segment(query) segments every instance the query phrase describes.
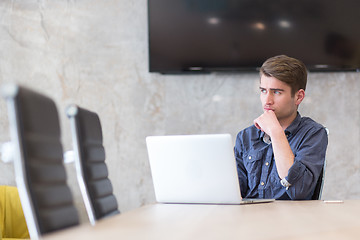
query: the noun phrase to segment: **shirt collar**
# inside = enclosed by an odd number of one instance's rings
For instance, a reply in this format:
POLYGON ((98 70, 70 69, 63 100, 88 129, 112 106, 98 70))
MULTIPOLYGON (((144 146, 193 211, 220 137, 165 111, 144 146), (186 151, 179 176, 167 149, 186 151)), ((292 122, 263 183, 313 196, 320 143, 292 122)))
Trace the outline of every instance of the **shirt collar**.
POLYGON ((293 122, 285 129, 285 133, 288 137, 288 135, 292 135, 296 130, 301 122, 301 116, 299 112, 297 112, 297 115, 293 122))

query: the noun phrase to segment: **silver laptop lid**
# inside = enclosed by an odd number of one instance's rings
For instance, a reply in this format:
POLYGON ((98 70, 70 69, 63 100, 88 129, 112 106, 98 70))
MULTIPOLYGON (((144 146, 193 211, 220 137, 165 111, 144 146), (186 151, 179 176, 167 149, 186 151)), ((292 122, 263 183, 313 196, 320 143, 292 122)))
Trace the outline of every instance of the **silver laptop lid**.
POLYGON ((156 199, 158 202, 169 203, 205 203, 228 204, 237 204, 241 202, 241 198, 235 159, 233 149, 232 139, 230 134, 212 134, 210 135, 188 135, 166 136, 148 136, 146 140, 156 199))

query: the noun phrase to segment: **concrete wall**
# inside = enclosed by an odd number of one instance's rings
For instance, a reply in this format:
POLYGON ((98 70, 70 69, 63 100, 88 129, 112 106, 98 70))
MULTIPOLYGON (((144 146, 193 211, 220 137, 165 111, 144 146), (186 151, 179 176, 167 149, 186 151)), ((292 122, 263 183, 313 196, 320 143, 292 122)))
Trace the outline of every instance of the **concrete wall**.
MULTIPOLYGON (((0 5, 0 83, 17 82, 52 97, 57 104, 61 121, 63 146, 65 151, 71 149, 71 142, 69 121, 65 116, 65 107, 71 102, 99 113, 103 125, 104 141, 110 174, 118 201, 120 210, 124 212, 155 201, 145 142, 145 137, 149 135, 210 133, 231 133, 235 139, 237 132, 250 124, 261 113, 257 74, 221 74, 173 76, 148 73, 147 15, 147 0, 141 0, 47 0, 1 0, 0 5)), ((360 151, 358 146, 360 139, 360 73, 310 73, 305 101, 301 104, 300 111, 303 116, 310 116, 330 129, 326 175, 323 197, 329 199, 351 199, 360 197, 360 151)), ((0 100, 0 142, 9 141, 9 133, 6 106, 4 100, 0 100)), ((0 184, 15 185, 12 165, 0 163, 0 184)), ((67 170, 76 201, 84 218, 84 211, 75 179, 74 166, 68 165, 67 170)))

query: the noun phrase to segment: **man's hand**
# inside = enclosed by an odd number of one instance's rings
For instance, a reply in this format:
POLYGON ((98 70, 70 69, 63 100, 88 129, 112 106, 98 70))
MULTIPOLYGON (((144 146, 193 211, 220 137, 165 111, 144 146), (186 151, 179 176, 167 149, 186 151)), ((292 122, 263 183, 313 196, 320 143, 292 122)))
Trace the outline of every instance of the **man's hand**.
POLYGON ((264 132, 271 137, 272 134, 274 130, 281 131, 282 131, 282 128, 274 112, 270 110, 269 111, 265 111, 264 113, 254 120, 254 123, 255 127, 264 132))

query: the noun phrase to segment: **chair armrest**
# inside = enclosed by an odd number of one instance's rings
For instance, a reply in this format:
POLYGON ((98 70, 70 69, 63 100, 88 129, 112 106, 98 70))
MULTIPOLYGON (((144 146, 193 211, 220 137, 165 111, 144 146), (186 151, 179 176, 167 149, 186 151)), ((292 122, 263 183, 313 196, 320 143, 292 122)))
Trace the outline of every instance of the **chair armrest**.
POLYGON ((4 163, 8 163, 13 162, 14 158, 14 148, 12 142, 9 141, 9 142, 2 143, 0 146, 1 159, 4 163))
POLYGON ((63 154, 64 164, 69 164, 74 162, 75 161, 74 152, 73 150, 68 150, 70 151, 67 151, 63 154))

